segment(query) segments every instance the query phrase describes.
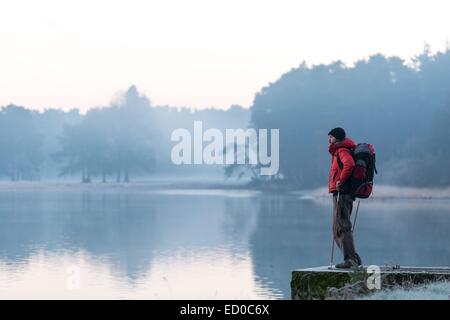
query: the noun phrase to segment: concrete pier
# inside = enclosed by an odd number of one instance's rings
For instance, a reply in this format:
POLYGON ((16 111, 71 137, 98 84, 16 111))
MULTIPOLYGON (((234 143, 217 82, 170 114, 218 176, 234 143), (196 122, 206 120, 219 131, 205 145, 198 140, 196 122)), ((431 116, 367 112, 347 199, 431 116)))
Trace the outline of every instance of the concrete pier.
POLYGON ((295 300, 326 299, 353 299, 367 294, 379 288, 384 289, 388 289, 397 286, 406 287, 438 281, 450 281, 450 267, 444 267, 433 268, 423 267, 377 266, 365 266, 358 269, 330 269, 326 266, 313 268, 296 270, 292 271, 291 290, 291 298, 295 300))

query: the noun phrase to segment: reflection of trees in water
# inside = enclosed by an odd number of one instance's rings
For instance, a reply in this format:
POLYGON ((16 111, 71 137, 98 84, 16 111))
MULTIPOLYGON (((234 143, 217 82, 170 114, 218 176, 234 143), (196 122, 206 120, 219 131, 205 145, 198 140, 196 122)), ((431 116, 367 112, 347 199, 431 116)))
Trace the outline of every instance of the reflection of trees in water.
POLYGON ((163 196, 143 194, 103 193, 94 191, 75 194, 71 192, 0 193, 0 212, 4 220, 0 227, 0 259, 8 263, 21 263, 35 254, 34 248, 39 248, 51 253, 57 253, 62 250, 86 251, 89 256, 100 259, 102 263, 108 262, 114 272, 133 280, 142 277, 149 269, 155 255, 172 257, 182 252, 189 255, 201 254, 206 250, 214 251, 223 249, 234 258, 240 259, 248 246, 249 236, 254 227, 257 210, 250 198, 232 198, 212 196, 193 196, 189 195, 163 196))
POLYGON ((95 194, 85 193, 82 198, 82 210, 78 214, 71 214, 70 218, 75 220, 65 225, 67 229, 64 233, 73 234, 72 242, 94 254, 104 255, 108 257, 114 269, 118 269, 120 273, 125 272, 129 278, 136 279, 141 276, 149 269, 156 243, 156 216, 155 203, 151 201, 145 201, 145 196, 136 194, 95 194))
MULTIPOLYGON (((285 297, 289 298, 290 292, 289 283, 292 269, 326 265, 329 261, 331 242, 331 206, 319 206, 311 201, 304 201, 293 198, 277 196, 259 198, 258 213, 254 231, 250 238, 250 246, 254 264, 255 276, 273 282, 272 287, 283 290, 285 297)), ((426 210, 421 206, 416 208, 397 206, 394 202, 391 209, 373 204, 369 206, 362 202, 360 208, 355 236, 357 248, 363 258, 364 263, 381 265, 389 263, 404 265, 429 266, 450 266, 450 251, 448 245, 448 226, 450 222, 450 215, 445 214, 439 204, 435 207, 430 203, 426 210)), ((341 259, 341 255, 338 251, 335 256, 335 263, 341 259)))
POLYGON ((308 267, 326 264, 330 238, 324 226, 332 222, 325 221, 329 216, 318 211, 318 207, 308 201, 300 201, 294 198, 274 195, 259 197, 257 222, 253 233, 250 238, 250 247, 254 262, 254 270, 256 277, 264 283, 271 282, 269 286, 282 291, 285 298, 290 298, 290 279, 292 270, 301 267, 308 267))
MULTIPOLYGON (((228 243, 232 243, 235 249, 247 251, 249 238, 255 227, 257 216, 259 202, 258 204, 257 198, 225 198, 224 202, 226 214, 224 216, 224 220, 221 227, 226 241, 228 243)), ((232 253, 234 253, 233 249, 232 253)))
POLYGON ((7 192, 0 194, 0 215, 1 219, 0 228, 0 252, 3 262, 10 263, 27 258, 31 254, 33 249, 45 243, 45 237, 50 233, 56 234, 55 230, 45 230, 42 228, 36 228, 35 221, 41 223, 46 220, 46 215, 42 214, 35 216, 28 214, 24 215, 19 213, 19 211, 33 213, 36 211, 36 204, 41 205, 40 194, 7 192))
POLYGON ((356 235, 359 246, 365 257, 364 262, 368 264, 393 264, 436 267, 450 265, 450 250, 448 244, 449 239, 448 226, 450 222, 450 216, 447 209, 442 206, 445 201, 430 201, 422 200, 415 206, 413 200, 397 200, 388 205, 389 201, 382 204, 372 203, 368 205, 362 202, 358 216, 356 235))
MULTIPOLYGON (((92 257, 110 265, 114 273, 133 282, 147 273, 156 255, 176 258, 182 268, 185 261, 177 256, 178 250, 183 250, 183 257, 195 257, 196 253, 225 249, 232 259, 240 259, 250 252, 256 280, 260 285, 283 291, 285 297, 289 298, 291 270, 298 268, 325 265, 329 262, 331 243, 331 206, 318 205, 312 201, 300 200, 294 197, 265 194, 253 197, 196 196, 189 195, 163 196, 147 194, 103 193, 93 191, 84 193, 68 192, 0 192, 0 258, 3 263, 18 265, 31 257, 41 248, 48 252, 57 254, 61 250, 85 251, 92 257)), ((361 204, 356 233, 356 244, 366 264, 382 264, 390 262, 427 266, 450 265, 450 252, 448 247, 450 215, 442 209, 442 203, 429 204, 428 208, 393 205, 378 205, 374 202, 369 205, 361 204)), ((342 257, 337 252, 336 261, 342 257)))
POLYGON ((117 194, 95 194, 85 193, 81 194, 47 193, 11 193, 1 195, 1 213, 4 221, 0 224, 0 254, 3 261, 9 263, 20 263, 27 259, 34 254, 36 248, 55 252, 61 250, 85 250, 93 257, 99 258, 110 262, 114 270, 120 273, 125 273, 131 279, 135 279, 149 269, 155 244, 155 206, 153 201, 145 201, 145 197, 141 195, 117 194))

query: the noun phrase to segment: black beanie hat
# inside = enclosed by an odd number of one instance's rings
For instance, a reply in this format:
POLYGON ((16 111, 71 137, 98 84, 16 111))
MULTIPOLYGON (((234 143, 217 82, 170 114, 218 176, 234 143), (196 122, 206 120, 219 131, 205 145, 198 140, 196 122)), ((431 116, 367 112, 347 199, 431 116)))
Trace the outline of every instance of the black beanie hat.
POLYGON ((332 129, 328 134, 328 135, 332 135, 334 137, 338 140, 344 140, 346 136, 344 129, 343 129, 339 127, 332 129))

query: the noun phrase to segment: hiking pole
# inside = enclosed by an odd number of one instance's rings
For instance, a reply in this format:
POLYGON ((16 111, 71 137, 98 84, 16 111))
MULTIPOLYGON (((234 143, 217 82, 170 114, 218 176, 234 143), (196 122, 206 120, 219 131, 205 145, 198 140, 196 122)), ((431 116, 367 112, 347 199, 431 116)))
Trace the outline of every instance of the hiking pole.
POLYGON ((335 238, 334 240, 335 235, 335 231, 336 221, 337 211, 339 200, 339 192, 336 198, 333 196, 334 207, 333 214, 332 234, 332 247, 330 260, 330 264, 329 269, 332 269, 334 256, 335 238))
POLYGON ((355 216, 352 229, 352 233, 353 233, 355 228, 358 212, 360 203, 360 199, 358 199, 357 210, 356 208, 355 216))

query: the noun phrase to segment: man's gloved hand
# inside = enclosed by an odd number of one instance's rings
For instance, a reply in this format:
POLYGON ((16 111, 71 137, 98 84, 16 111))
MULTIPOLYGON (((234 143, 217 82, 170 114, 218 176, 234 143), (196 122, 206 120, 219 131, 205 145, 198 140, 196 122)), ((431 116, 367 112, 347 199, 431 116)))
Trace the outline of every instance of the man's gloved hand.
POLYGON ((339 191, 341 191, 342 184, 341 181, 337 181, 336 184, 336 189, 339 191))

